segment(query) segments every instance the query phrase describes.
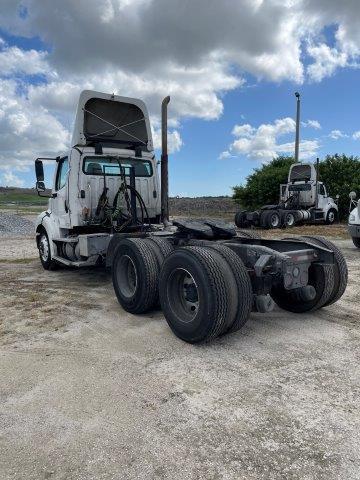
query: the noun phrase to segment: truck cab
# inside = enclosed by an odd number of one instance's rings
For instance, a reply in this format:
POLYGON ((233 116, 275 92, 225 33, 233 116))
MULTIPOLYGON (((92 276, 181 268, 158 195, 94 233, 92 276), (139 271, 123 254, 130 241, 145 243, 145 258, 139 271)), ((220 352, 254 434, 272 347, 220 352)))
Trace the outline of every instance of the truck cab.
POLYGON ((297 209, 303 209, 310 210, 313 221, 324 221, 330 225, 335 221, 338 210, 338 207, 334 200, 328 194, 325 184, 317 179, 317 172, 315 166, 311 164, 296 163, 291 166, 289 171, 287 184, 280 185, 280 201, 285 204, 286 208, 297 209))
POLYGON ((51 257, 66 263, 89 260, 89 252, 96 251, 95 243, 99 243, 102 252, 112 233, 121 228, 121 221, 126 222, 131 200, 138 218, 153 224, 159 223, 161 210, 160 201, 160 189, 148 113, 145 105, 141 100, 86 90, 80 94, 70 151, 56 158, 36 159, 37 188, 40 195, 49 197, 48 209, 38 216, 36 227, 38 245, 43 245, 45 263, 47 251, 51 253, 51 257), (56 163, 51 193, 47 193, 44 182, 44 161, 56 163), (136 191, 137 199, 131 199, 124 184, 136 191), (117 212, 123 212, 122 220, 110 218, 115 208, 117 212), (100 234, 107 241, 97 242, 91 239, 100 234), (89 242, 93 245, 89 249, 89 242))

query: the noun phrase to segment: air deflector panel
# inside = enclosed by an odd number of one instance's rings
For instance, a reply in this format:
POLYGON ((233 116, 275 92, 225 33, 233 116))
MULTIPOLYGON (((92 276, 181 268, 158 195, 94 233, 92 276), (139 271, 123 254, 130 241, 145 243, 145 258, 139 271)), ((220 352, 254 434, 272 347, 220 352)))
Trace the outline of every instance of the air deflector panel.
POLYGON ((86 103, 84 107, 84 133, 87 143, 98 142, 103 142, 107 144, 117 143, 124 144, 128 143, 146 146, 148 141, 146 125, 143 112, 139 107, 133 104, 108 100, 99 98, 91 98, 86 103))

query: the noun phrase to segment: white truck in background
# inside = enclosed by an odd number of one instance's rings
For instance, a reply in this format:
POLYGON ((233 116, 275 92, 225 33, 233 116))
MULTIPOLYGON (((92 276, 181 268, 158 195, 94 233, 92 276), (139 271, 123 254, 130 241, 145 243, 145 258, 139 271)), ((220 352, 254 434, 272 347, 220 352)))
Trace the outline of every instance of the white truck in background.
POLYGON ((246 211, 238 212, 235 217, 235 223, 240 228, 244 228, 252 226, 264 228, 272 228, 291 227, 297 224, 302 224, 309 223, 313 224, 320 223, 333 224, 337 217, 338 213, 338 207, 333 198, 328 195, 326 187, 323 182, 318 180, 318 170, 312 163, 295 163, 290 167, 288 177, 288 183, 280 185, 280 202, 276 205, 265 205, 256 211, 250 212, 246 211))
MULTIPOLYGON (((291 209, 299 209, 306 210, 308 213, 303 216, 312 223, 320 223, 333 224, 338 214, 338 206, 332 197, 329 196, 327 189, 324 183, 318 180, 318 161, 316 168, 312 163, 307 164, 305 163, 295 164, 290 167, 287 183, 280 185, 280 203, 284 204, 286 210, 291 209)), ((292 226, 287 224, 286 226, 292 226)))
POLYGON ((352 192, 349 194, 350 200, 349 214, 348 223, 348 230, 354 244, 358 248, 360 248, 360 199, 356 201, 356 192, 352 192))

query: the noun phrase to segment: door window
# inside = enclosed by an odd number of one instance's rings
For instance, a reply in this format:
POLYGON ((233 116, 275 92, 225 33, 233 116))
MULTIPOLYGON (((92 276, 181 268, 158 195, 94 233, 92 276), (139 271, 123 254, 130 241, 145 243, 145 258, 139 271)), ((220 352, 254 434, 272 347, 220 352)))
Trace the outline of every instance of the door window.
POLYGON ((319 187, 319 194, 322 195, 326 196, 326 191, 324 185, 325 184, 320 184, 319 187))
POLYGON ((65 186, 67 178, 69 167, 68 157, 65 157, 59 161, 55 185, 56 192, 57 191, 61 189, 65 186))

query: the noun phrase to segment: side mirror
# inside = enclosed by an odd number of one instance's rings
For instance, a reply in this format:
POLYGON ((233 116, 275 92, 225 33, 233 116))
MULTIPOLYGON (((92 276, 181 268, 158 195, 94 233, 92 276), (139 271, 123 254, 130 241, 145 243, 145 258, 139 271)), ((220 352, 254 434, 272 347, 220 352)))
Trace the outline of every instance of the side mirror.
POLYGON ((35 170, 37 182, 38 183, 44 182, 44 173, 43 164, 42 160, 38 159, 35 162, 35 170))
POLYGON ((46 190, 45 185, 43 181, 37 181, 36 184, 36 190, 39 192, 45 192, 46 190))
POLYGON ((355 200, 356 198, 356 192, 352 191, 351 191, 349 195, 349 197, 351 200, 355 200))

